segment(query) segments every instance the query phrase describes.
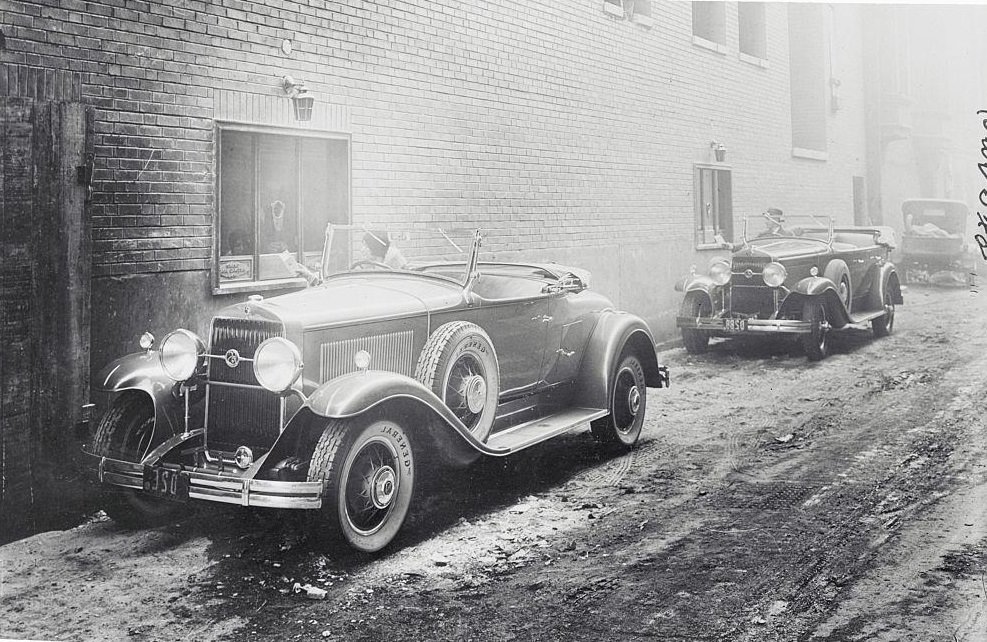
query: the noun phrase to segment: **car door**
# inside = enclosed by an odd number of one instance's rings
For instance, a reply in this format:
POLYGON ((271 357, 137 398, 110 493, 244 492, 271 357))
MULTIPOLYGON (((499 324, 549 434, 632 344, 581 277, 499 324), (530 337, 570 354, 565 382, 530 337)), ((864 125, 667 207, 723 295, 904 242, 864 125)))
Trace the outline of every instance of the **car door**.
POLYGON ((537 387, 541 382, 542 367, 548 330, 552 320, 549 297, 541 292, 541 283, 523 281, 498 275, 483 275, 474 289, 475 321, 490 337, 497 355, 500 374, 500 392, 502 397, 524 393, 537 387))
POLYGON ((850 273, 853 300, 852 305, 852 311, 860 311, 861 301, 866 299, 872 286, 871 268, 881 260, 881 252, 879 247, 875 245, 856 248, 850 251, 841 252, 838 257, 843 259, 847 265, 850 273))

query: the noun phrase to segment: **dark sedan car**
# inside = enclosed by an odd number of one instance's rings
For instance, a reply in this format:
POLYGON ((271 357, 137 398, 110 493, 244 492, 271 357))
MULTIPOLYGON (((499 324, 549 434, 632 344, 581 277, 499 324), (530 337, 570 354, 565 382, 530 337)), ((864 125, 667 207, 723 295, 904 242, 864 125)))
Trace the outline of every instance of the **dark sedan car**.
POLYGON ((711 263, 708 275, 690 274, 675 286, 686 293, 677 320, 687 352, 704 353, 711 337, 739 335, 797 335, 809 360, 821 360, 829 352, 829 332, 869 321, 876 336, 886 336, 893 331, 896 305, 903 303, 898 275, 889 259, 893 245, 893 231, 882 227, 834 227, 831 217, 792 217, 784 221, 766 212, 767 229, 757 236, 749 233, 750 220, 744 220, 744 243, 734 249, 731 260, 716 259, 711 263))
POLYGON ((307 257, 283 255, 287 269, 309 274, 314 287, 268 299, 256 295, 223 310, 212 319, 207 340, 184 328, 168 334, 158 346, 145 334, 141 351, 113 362, 96 382, 114 398, 95 433, 90 450, 97 460, 100 481, 114 490, 106 506, 113 518, 136 523, 172 512, 177 503, 191 499, 253 506, 310 510, 315 533, 335 533, 356 549, 375 552, 393 541, 408 513, 425 461, 464 465, 482 456, 504 457, 588 423, 599 441, 630 448, 638 441, 646 409, 647 388, 667 386, 668 370, 659 364, 650 330, 641 318, 616 310, 608 299, 588 289, 586 273, 556 264, 482 262, 478 231, 462 237, 449 230, 398 235, 329 228, 321 265, 329 266, 332 251, 353 257, 362 240, 377 251, 335 275, 313 273, 307 257), (400 241, 411 262, 393 251, 400 241))

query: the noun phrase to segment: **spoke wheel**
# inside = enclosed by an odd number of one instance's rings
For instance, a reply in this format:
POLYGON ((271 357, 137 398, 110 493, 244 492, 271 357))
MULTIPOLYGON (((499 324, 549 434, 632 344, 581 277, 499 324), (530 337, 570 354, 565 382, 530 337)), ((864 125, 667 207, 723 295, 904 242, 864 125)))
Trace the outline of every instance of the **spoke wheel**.
POLYGON ((344 487, 345 505, 343 512, 348 522, 347 526, 364 537, 375 534, 386 522, 399 491, 400 479, 397 472, 399 465, 397 451, 390 442, 379 437, 376 437, 366 443, 356 452, 343 472, 345 479, 344 487))
POLYGON ((827 357, 829 350, 829 336, 830 326, 827 320, 825 305, 820 301, 811 300, 804 303, 802 320, 811 323, 811 332, 800 335, 802 345, 807 357, 811 361, 817 361, 827 357))
POLYGON ((611 380, 610 402, 609 406, 610 414, 606 417, 591 422, 591 432, 601 443, 617 445, 627 448, 632 447, 637 443, 642 429, 647 405, 647 392, 643 367, 636 355, 625 355, 618 365, 611 380))
POLYGON ((845 276, 840 279, 838 286, 838 293, 841 300, 848 311, 851 309, 851 291, 848 277, 845 276))
MULTIPOLYGON (((94 435, 92 449, 95 454, 136 463, 143 461, 152 450, 166 440, 167 436, 156 430, 153 403, 144 394, 131 392, 123 394, 116 399, 98 425, 94 435)), ((103 498, 103 507, 106 513, 118 523, 131 528, 158 524, 172 519, 184 509, 182 504, 150 496, 140 491, 106 487, 103 498)))
POLYGON ((885 313, 883 316, 876 318, 871 321, 872 330, 875 336, 880 337, 888 336, 893 333, 896 309, 890 288, 891 283, 887 283, 884 288, 883 302, 885 313))
POLYGON ((351 547, 364 552, 376 552, 387 546, 396 536, 408 514, 414 489, 415 471, 413 447, 409 436, 401 425, 388 419, 361 418, 350 420, 332 420, 325 428, 312 455, 308 476, 309 481, 320 481, 324 484, 322 509, 313 512, 313 529, 316 536, 332 540, 341 536, 351 547))
POLYGON ((499 394, 499 370, 495 350, 488 336, 480 327, 466 321, 457 321, 440 326, 430 337, 423 349, 416 367, 415 378, 435 393, 478 440, 485 440, 493 426, 499 394))

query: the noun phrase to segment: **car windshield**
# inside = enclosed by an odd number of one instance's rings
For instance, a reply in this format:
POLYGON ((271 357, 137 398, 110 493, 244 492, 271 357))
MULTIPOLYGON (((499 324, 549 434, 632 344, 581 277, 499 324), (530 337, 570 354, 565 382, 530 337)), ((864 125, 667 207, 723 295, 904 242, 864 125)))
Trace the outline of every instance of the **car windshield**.
POLYGON ((399 227, 380 225, 329 225, 325 232, 324 249, 320 252, 306 252, 301 258, 292 253, 282 253, 281 258, 289 271, 307 277, 311 281, 341 273, 371 271, 424 272, 464 284, 470 271, 479 237, 477 230, 462 228, 399 227), (321 269, 324 261, 327 269, 321 269))
POLYGON ((756 215, 748 215, 744 217, 744 241, 748 243, 752 241, 764 239, 791 238, 792 237, 813 239, 828 243, 832 241, 833 235, 833 221, 831 217, 815 215, 786 215, 780 216, 767 213, 756 215))

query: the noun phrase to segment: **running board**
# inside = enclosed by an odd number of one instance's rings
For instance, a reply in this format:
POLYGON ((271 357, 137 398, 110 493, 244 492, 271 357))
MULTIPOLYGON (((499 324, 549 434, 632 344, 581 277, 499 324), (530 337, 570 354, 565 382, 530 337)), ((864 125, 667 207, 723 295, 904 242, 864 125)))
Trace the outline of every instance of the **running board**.
POLYGON ((607 410, 595 408, 577 408, 565 409, 557 413, 523 423, 503 431, 493 434, 485 444, 490 448, 498 451, 498 455, 504 455, 516 452, 574 429, 583 424, 608 415, 607 410))
POLYGON ((886 310, 882 309, 876 311, 858 314, 852 314, 848 315, 849 319, 849 324, 852 325, 861 324, 886 315, 886 310))

